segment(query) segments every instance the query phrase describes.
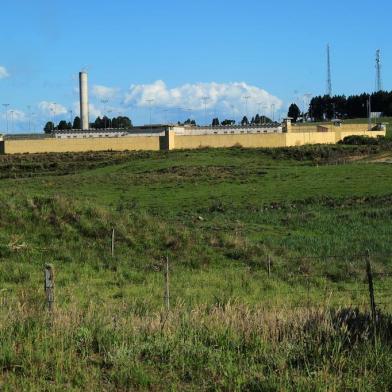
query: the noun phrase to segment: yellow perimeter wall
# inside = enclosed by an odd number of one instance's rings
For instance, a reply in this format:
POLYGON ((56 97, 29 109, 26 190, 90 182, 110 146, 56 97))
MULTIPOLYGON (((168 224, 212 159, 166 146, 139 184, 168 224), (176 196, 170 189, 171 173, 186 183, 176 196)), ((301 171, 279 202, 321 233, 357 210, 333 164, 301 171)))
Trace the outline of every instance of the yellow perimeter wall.
POLYGON ((74 152, 114 150, 118 151, 133 150, 192 149, 207 147, 217 148, 239 146, 246 148, 271 147, 281 147, 298 146, 308 144, 333 144, 347 136, 354 135, 363 135, 372 137, 385 136, 385 131, 368 131, 360 130, 337 130, 330 132, 304 132, 257 134, 233 134, 215 135, 176 136, 173 131, 166 132, 165 136, 143 136, 112 138, 68 139, 58 139, 4 140, 4 150, 5 154, 28 153, 61 152, 74 152))
POLYGON ((298 146, 308 144, 334 144, 346 137, 352 135, 362 135, 372 137, 385 136, 386 131, 362 131, 358 132, 342 131, 336 131, 332 132, 315 132, 267 134, 222 135, 182 136, 175 136, 174 149, 190 149, 206 147, 231 147, 237 145, 247 148, 268 147, 283 147, 298 146))
POLYGON ((160 137, 150 137, 139 136, 135 137, 107 138, 99 138, 59 139, 53 139, 49 138, 45 139, 23 140, 4 140, 4 151, 6 154, 25 153, 61 152, 73 152, 96 151, 114 150, 118 151, 131 150, 160 150, 160 137))

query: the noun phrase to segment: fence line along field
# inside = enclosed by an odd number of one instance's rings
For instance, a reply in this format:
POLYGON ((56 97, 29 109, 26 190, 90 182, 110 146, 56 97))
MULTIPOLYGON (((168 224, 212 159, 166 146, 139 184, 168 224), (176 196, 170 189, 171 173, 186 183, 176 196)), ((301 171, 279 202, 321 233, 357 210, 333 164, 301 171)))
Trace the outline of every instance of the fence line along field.
POLYGON ((356 140, 356 145, 317 146, 277 149, 204 149, 188 151, 17 155, 0 157, 0 390, 242 390, 246 391, 305 390, 392 390, 392 250, 390 218, 392 214, 392 156, 388 140, 370 144, 356 140))

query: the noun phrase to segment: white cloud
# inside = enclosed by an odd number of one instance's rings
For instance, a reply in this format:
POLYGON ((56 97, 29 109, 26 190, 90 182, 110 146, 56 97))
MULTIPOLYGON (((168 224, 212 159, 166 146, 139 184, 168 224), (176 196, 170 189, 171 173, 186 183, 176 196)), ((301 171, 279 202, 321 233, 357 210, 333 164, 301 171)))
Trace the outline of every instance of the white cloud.
POLYGON ((10 75, 8 71, 5 66, 0 66, 0 79, 3 79, 9 77, 10 75))
POLYGON ((168 88, 163 81, 159 80, 151 84, 137 85, 132 85, 126 94, 124 102, 127 105, 132 105, 140 107, 148 107, 150 104, 149 100, 153 100, 153 105, 169 108, 175 108, 180 107, 190 109, 194 111, 202 111, 206 108, 224 112, 244 113, 247 105, 247 113, 269 112, 273 104, 278 111, 282 106, 282 101, 261 88, 247 84, 243 82, 221 83, 203 83, 187 84, 174 88, 168 88), (203 97, 207 97, 206 101, 203 97))
POLYGON ((118 89, 101 85, 94 85, 92 89, 92 92, 95 97, 99 99, 111 99, 115 97, 117 95, 118 89))
MULTIPOLYGON (((101 119, 104 115, 104 109, 103 107, 99 107, 94 104, 90 103, 89 106, 89 112, 90 122, 94 122, 97 117, 101 117, 101 119)), ((106 115, 109 117, 115 117, 119 115, 119 114, 123 112, 122 108, 108 106, 104 108, 106 109, 106 115)), ((78 101, 73 102, 74 115, 79 116, 80 109, 80 105, 78 101)))
POLYGON ((11 121, 15 123, 22 122, 26 121, 27 119, 26 113, 20 110, 11 108, 7 110, 7 116, 5 112, 4 111, 1 115, 1 119, 5 119, 8 117, 9 124, 11 121))
POLYGON ((38 105, 39 108, 43 114, 49 116, 49 115, 53 115, 57 116, 66 114, 68 111, 66 107, 62 105, 57 103, 53 103, 46 101, 41 101, 38 105))
POLYGON ((89 111, 90 121, 94 121, 97 117, 103 117, 103 111, 97 107, 93 104, 89 104, 89 111))

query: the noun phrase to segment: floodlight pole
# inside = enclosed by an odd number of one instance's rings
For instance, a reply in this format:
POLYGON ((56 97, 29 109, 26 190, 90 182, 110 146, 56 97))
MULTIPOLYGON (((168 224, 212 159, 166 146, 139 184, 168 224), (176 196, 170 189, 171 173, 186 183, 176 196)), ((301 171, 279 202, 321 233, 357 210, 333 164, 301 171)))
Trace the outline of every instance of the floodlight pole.
POLYGON ((368 114, 368 130, 370 131, 372 127, 371 120, 371 96, 370 94, 367 102, 368 114))
MULTIPOLYGON (((248 119, 248 101, 250 98, 250 96, 244 96, 243 98, 245 101, 245 115, 248 119)), ((249 122, 249 119, 248 120, 249 122)))
POLYGON ((11 117, 11 132, 13 129, 13 123, 14 115, 13 117, 14 113, 14 110, 12 110, 10 111, 11 117))
POLYGON ((8 119, 8 107, 11 105, 8 103, 4 103, 6 104, 1 104, 5 107, 6 121, 6 128, 7 134, 9 130, 8 119))
POLYGON ((101 102, 104 106, 104 129, 106 132, 106 104, 107 104, 109 100, 106 98, 102 99, 101 98, 101 102))
POLYGON ((154 101, 154 99, 148 99, 147 101, 149 104, 149 118, 150 130, 152 133, 152 104, 154 101))
POLYGON ((204 110, 205 122, 206 126, 208 124, 207 119, 207 110, 206 112, 207 106, 207 102, 209 99, 209 97, 208 96, 204 96, 203 98, 202 96, 202 100, 204 104, 204 110))

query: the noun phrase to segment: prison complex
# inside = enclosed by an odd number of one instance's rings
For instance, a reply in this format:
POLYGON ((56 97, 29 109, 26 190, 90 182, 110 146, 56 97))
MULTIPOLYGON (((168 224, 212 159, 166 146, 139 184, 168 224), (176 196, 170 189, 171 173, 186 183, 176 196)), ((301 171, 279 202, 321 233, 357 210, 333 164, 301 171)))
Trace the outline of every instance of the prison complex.
POLYGON ((191 127, 171 125, 156 125, 134 128, 128 131, 111 129, 98 131, 90 130, 62 131, 56 132, 50 135, 6 135, 0 141, 0 152, 6 154, 29 153, 99 151, 112 150, 120 151, 133 150, 161 150, 210 148, 218 148, 240 146, 246 148, 275 147, 283 147, 298 146, 308 144, 334 144, 348 136, 355 135, 361 135, 371 137, 385 136, 386 132, 384 127, 378 126, 369 131, 367 124, 346 125, 298 126, 293 125, 289 119, 280 124, 271 124, 252 126, 191 127))
POLYGON ((55 131, 51 134, 7 135, 0 137, 0 153, 6 154, 60 152, 80 152, 114 150, 118 151, 135 150, 170 150, 177 149, 218 148, 240 146, 245 148, 282 147, 298 146, 308 144, 334 144, 348 136, 355 135, 361 135, 371 137, 385 136, 386 128, 380 124, 372 128, 365 124, 351 125, 342 123, 338 121, 332 123, 315 126, 299 126, 291 123, 291 119, 286 119, 282 124, 276 123, 242 126, 229 126, 207 127, 171 125, 152 125, 137 127, 128 130, 118 129, 95 130, 89 128, 88 79, 86 72, 81 72, 79 76, 80 80, 80 107, 81 129, 75 130, 55 131))

